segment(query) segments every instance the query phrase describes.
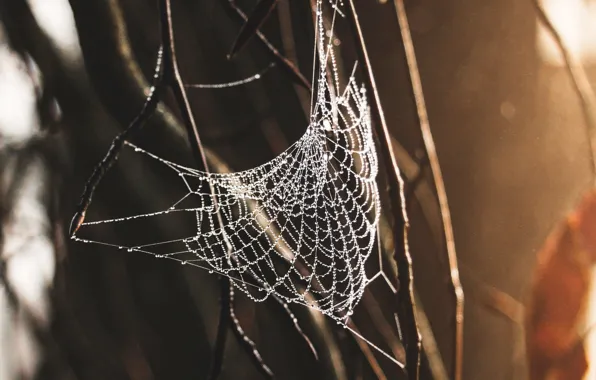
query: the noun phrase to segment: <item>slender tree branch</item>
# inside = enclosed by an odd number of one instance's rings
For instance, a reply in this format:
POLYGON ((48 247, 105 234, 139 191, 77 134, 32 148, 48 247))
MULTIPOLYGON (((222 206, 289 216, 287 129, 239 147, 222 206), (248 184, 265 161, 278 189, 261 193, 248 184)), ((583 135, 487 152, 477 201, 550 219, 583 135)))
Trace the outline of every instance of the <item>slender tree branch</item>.
POLYGON ((249 355, 255 366, 264 377, 268 379, 273 379, 274 377, 273 373, 263 360, 259 352, 255 343, 247 336, 242 327, 239 320, 237 318, 233 307, 234 303, 234 288, 233 284, 229 283, 229 303, 230 307, 229 311, 233 325, 233 329, 232 330, 238 341, 249 355))
POLYGON ((410 380, 418 379, 420 356, 420 337, 416 320, 415 310, 415 303, 413 295, 413 279, 412 262, 408 248, 407 237, 408 220, 405 207, 404 190, 404 184, 397 161, 394 154, 389 131, 385 119, 362 32, 353 0, 348 0, 349 16, 356 38, 359 61, 364 65, 368 92, 372 98, 371 107, 376 126, 381 130, 377 133, 384 139, 380 150, 385 162, 392 166, 387 168, 387 175, 391 185, 389 191, 391 207, 393 214, 393 236, 395 249, 394 253, 399 275, 398 304, 399 313, 404 326, 404 340, 406 351, 406 367, 410 380))
POLYGON ((186 92, 179 70, 176 53, 172 18, 171 11, 171 0, 160 0, 160 13, 161 35, 162 48, 164 52, 164 78, 166 83, 172 89, 185 126, 195 160, 199 170, 205 171, 209 172, 209 169, 203 146, 186 92))
POLYGON ((302 329, 299 323, 297 318, 284 300, 277 296, 273 295, 279 305, 281 305, 283 309, 293 324, 293 326, 296 331, 301 337, 307 345, 311 351, 315 359, 319 360, 318 354, 312 342, 302 329))
POLYGON ((230 298, 230 292, 229 287, 232 286, 228 278, 226 277, 221 277, 219 285, 220 289, 220 306, 218 326, 212 362, 208 378, 210 380, 214 380, 218 378, 222 370, 226 342, 231 321, 231 311, 233 307, 230 298))
POLYGON ((251 37, 255 35, 258 30, 266 20, 278 3, 278 0, 259 0, 259 1, 242 27, 228 55, 230 59, 232 58, 244 47, 251 37))
POLYGON ((429 122, 420 75, 403 0, 393 0, 399 25, 408 68, 412 92, 416 107, 418 121, 425 147, 426 155, 430 164, 439 203, 448 260, 450 277, 455 299, 454 360, 454 380, 461 380, 463 360, 464 295, 463 289, 459 276, 459 271, 452 223, 445 186, 429 122))
POLYGON ((120 152, 124 145, 126 139, 142 128, 146 121, 151 117, 157 106, 161 93, 164 89, 163 82, 162 59, 162 50, 159 50, 155 72, 154 81, 149 94, 143 107, 139 113, 124 131, 114 138, 108 151, 104 157, 94 169, 86 184, 75 214, 71 222, 69 230, 69 234, 73 236, 84 222, 87 210, 91 203, 95 190, 107 172, 117 160, 120 152))
MULTIPOLYGON (((310 91, 311 87, 310 81, 306 79, 295 65, 289 60, 282 55, 264 35, 263 33, 257 30, 256 35, 276 62, 292 77, 294 81, 302 85, 302 86, 310 91)), ((228 4, 229 8, 243 21, 247 23, 248 17, 240 8, 234 0, 227 0, 226 4, 228 4)))
POLYGON ((425 170, 429 164, 428 156, 425 151, 421 158, 420 156, 416 163, 417 170, 416 175, 412 178, 408 178, 406 174, 406 187, 405 198, 407 203, 412 197, 412 196, 418 187, 425 179, 425 170))
POLYGON ((581 101, 581 106, 584 116, 586 124, 587 136, 590 146, 590 155, 593 180, 596 184, 596 96, 593 90, 587 75, 580 61, 567 46, 565 42, 545 12, 538 0, 531 0, 537 14, 539 20, 551 36, 559 49, 563 57, 566 69, 572 81, 574 89, 581 101))
MULTIPOLYGON (((209 172, 209 168, 202 143, 196 125, 181 76, 179 72, 176 56, 171 13, 171 0, 160 0, 161 7, 160 14, 162 26, 162 42, 167 43, 166 52, 166 68, 170 68, 165 72, 173 76, 171 86, 182 115, 189 137, 193 141, 192 145, 195 158, 203 171, 209 172)), ((236 336, 251 358, 256 367, 266 376, 273 377, 273 373, 263 361, 255 345, 244 333, 235 315, 233 298, 234 294, 233 284, 226 278, 220 278, 220 287, 222 295, 227 291, 229 296, 221 299, 222 306, 220 312, 217 340, 212 366, 212 373, 217 377, 221 371, 227 336, 226 324, 231 323, 236 336)), ((220 229, 223 225, 223 220, 219 209, 213 185, 209 184, 213 203, 217 210, 217 218, 214 227, 220 229)), ((233 249, 224 232, 224 239, 229 250, 233 249)))
POLYGON ((422 345, 429 367, 433 380, 450 380, 446 369, 434 335, 432 329, 430 322, 427 317, 421 302, 418 297, 418 295, 415 291, 415 295, 417 304, 416 313, 422 339, 422 345))

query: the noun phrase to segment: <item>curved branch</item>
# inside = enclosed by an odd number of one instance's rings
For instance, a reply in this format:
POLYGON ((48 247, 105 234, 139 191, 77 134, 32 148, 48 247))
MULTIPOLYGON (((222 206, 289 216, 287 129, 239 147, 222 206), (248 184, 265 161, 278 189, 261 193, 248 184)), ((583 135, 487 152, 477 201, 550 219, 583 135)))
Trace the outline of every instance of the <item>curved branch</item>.
POLYGON ((229 311, 233 326, 233 331, 239 343, 249 355, 255 366, 264 377, 268 379, 273 379, 274 377, 273 373, 270 368, 266 365, 257 348, 255 343, 247 336, 237 318, 233 308, 234 302, 234 285, 229 282, 229 303, 230 307, 229 311))
POLYGON ((390 207, 393 214, 393 237, 395 249, 395 258, 398 268, 400 285, 398 291, 398 308, 405 327, 403 332, 406 351, 406 366, 410 380, 418 379, 420 359, 420 334, 416 320, 415 303, 413 292, 413 281, 412 260, 409 252, 407 232, 408 228, 408 221, 404 191, 404 182, 393 150, 391 138, 384 115, 367 51, 355 6, 353 0, 348 0, 349 17, 357 43, 357 49, 359 60, 363 64, 365 69, 367 89, 372 98, 371 106, 375 124, 379 130, 379 134, 383 139, 383 143, 380 149, 383 159, 390 166, 386 170, 389 182, 390 207))
POLYGON ((572 81, 574 89, 581 101, 581 106, 584 116, 587 128, 587 136, 590 146, 590 155, 593 179, 596 183, 596 96, 593 90, 587 75, 580 61, 572 53, 542 7, 537 0, 531 0, 537 14, 538 18, 555 42, 563 57, 566 69, 572 81))
POLYGON ((455 299, 454 374, 454 380, 461 380, 462 375, 463 353, 464 294, 460 279, 453 229, 446 190, 429 122, 420 75, 403 0, 393 0, 398 20, 411 83, 412 94, 415 101, 417 116, 425 147, 426 155, 430 165, 438 197, 448 260, 450 277, 455 299))

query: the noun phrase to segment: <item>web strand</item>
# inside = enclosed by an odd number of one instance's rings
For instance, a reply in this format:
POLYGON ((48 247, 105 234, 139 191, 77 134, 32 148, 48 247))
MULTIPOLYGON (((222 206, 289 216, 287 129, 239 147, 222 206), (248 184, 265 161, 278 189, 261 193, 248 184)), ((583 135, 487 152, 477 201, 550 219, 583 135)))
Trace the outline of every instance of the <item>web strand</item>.
MULTIPOLYGON (((316 12, 315 70, 312 77, 317 90, 313 96, 310 122, 303 136, 285 151, 267 163, 251 169, 232 173, 211 173, 182 166, 157 156, 129 142, 125 142, 125 149, 165 168, 176 175, 186 192, 166 209, 156 210, 142 214, 87 221, 73 238, 79 242, 100 244, 129 252, 138 252, 204 269, 228 278, 235 287, 257 303, 273 296, 288 304, 294 303, 316 309, 345 327, 372 279, 383 276, 380 272, 369 278, 365 268, 370 255, 377 243, 377 229, 380 213, 379 193, 376 181, 378 162, 372 134, 371 117, 365 89, 356 82, 356 64, 347 82, 342 87, 337 65, 333 31, 337 18, 342 17, 341 2, 333 0, 324 4, 334 12, 326 27, 323 17, 323 0, 318 0, 316 12), (79 236, 90 228, 108 224, 114 228, 124 228, 149 218, 170 218, 183 217, 194 221, 193 232, 181 232, 181 236, 163 241, 148 241, 116 244, 79 236)), ((262 72, 242 80, 223 84, 189 85, 185 87, 222 88, 249 83, 262 77, 262 72)), ((374 348, 382 352, 378 347, 367 341, 374 348)))
POLYGON ((261 79, 269 70, 275 66, 275 63, 270 63, 267 67, 256 74, 240 80, 231 82, 211 84, 186 84, 185 86, 186 88, 201 89, 218 89, 235 87, 250 83, 261 79))

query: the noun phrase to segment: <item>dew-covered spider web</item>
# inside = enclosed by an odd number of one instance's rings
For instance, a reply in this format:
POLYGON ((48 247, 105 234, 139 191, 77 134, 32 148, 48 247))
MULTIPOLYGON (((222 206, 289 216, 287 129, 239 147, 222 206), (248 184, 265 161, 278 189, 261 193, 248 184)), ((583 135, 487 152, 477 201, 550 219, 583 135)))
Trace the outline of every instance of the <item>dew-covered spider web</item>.
POLYGON ((303 136, 286 150, 270 161, 252 169, 231 173, 208 173, 179 165, 129 143, 124 147, 133 154, 141 155, 174 174, 184 186, 185 194, 168 207, 148 213, 85 222, 74 239, 86 243, 98 243, 133 252, 140 252, 198 267, 230 278, 235 287, 255 301, 263 301, 272 295, 290 303, 301 304, 315 309, 345 325, 374 275, 367 275, 365 265, 377 241, 376 233, 380 212, 380 204, 377 183, 378 162, 371 127, 371 119, 365 89, 356 79, 356 65, 347 79, 338 68, 334 30, 336 19, 343 17, 341 2, 318 0, 317 4, 315 54, 310 122, 303 136), (129 243, 92 240, 80 235, 89 227, 95 225, 119 225, 178 213, 185 215, 192 224, 190 232, 169 241, 152 241, 151 236, 145 236, 146 241, 129 243), (323 18, 324 10, 331 17, 323 18))

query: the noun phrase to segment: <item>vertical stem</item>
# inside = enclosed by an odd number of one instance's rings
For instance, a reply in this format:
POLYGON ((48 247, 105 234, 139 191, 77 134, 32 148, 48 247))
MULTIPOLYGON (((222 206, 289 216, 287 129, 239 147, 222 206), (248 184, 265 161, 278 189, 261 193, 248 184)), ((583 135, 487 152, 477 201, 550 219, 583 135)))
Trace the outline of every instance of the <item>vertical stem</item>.
POLYGON ((410 380, 418 379, 420 356, 420 337, 414 311, 415 307, 413 292, 413 278, 412 263, 408 247, 407 234, 408 223, 404 193, 404 183, 392 148, 391 139, 385 119, 366 47, 353 0, 348 0, 350 19, 356 37, 359 60, 364 65, 367 82, 367 89, 372 98, 371 107, 376 127, 382 129, 378 135, 382 136, 383 143, 380 149, 385 162, 391 164, 391 168, 387 168, 388 179, 391 185, 389 190, 390 194, 391 207, 393 214, 393 230, 395 246, 395 258, 398 268, 398 276, 400 283, 397 296, 400 314, 404 327, 403 332, 406 351, 406 367, 410 380), (397 211, 401 209, 401 215, 397 211))
POLYGON ((412 92, 416 107, 418 121, 425 147, 427 158, 432 172, 440 208, 449 266, 451 283, 453 289, 455 300, 454 363, 453 362, 454 380, 461 380, 462 373, 463 353, 464 294, 460 279, 451 218, 445 186, 433 138, 430 127, 420 75, 403 0, 393 0, 399 25, 407 63, 412 92))
POLYGON ((230 292, 229 288, 231 285, 228 278, 222 276, 219 281, 220 289, 220 315, 218 323, 218 327, 213 357, 209 374, 208 379, 213 380, 217 379, 221 373, 228 332, 228 328, 231 322, 231 307, 230 292))
POLYGON ((162 41, 164 52, 164 72, 167 77, 165 79, 172 89, 191 143, 190 145, 200 170, 208 172, 209 169, 203 147, 189 101, 179 71, 176 53, 171 12, 171 0, 160 0, 160 19, 161 25, 162 41))

